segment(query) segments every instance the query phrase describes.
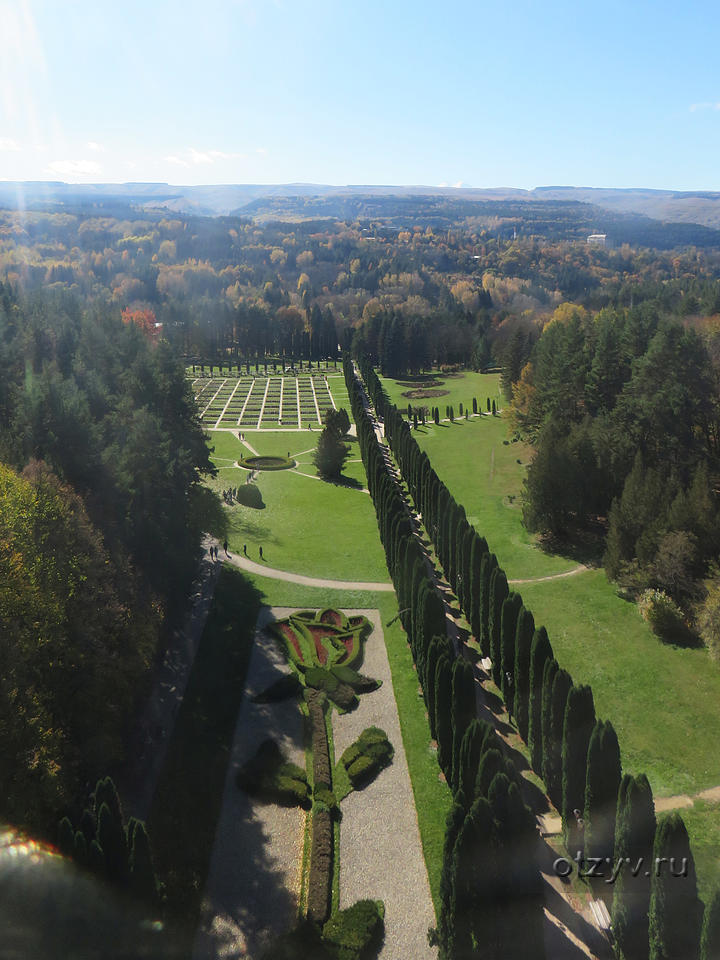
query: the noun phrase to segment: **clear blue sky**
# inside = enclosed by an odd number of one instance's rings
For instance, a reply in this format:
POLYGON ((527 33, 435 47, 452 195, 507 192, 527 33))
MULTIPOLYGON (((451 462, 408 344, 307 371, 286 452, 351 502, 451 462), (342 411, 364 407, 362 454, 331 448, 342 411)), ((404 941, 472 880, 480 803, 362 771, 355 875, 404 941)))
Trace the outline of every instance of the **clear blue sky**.
POLYGON ((422 0, 202 0, 0 0, 0 178, 87 182, 140 180, 190 184, 208 183, 455 184, 528 187, 553 184, 720 190, 720 5, 710 2, 616 2, 422 0))

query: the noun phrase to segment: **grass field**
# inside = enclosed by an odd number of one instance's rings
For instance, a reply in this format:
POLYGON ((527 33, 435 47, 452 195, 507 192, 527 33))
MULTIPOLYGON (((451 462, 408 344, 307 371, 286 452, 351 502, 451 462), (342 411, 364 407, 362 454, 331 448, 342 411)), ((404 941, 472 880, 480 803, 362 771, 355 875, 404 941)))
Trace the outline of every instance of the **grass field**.
MULTIPOLYGON (((290 455, 298 461, 298 470, 261 471, 255 482, 263 497, 264 509, 256 509, 236 504, 225 509, 228 525, 227 534, 231 552, 240 553, 246 543, 250 559, 258 560, 260 545, 269 566, 286 571, 331 579, 388 582, 388 576, 371 498, 363 490, 366 480, 355 441, 351 442, 355 462, 349 463, 344 474, 355 486, 332 484, 317 478, 312 456, 319 434, 316 430, 303 433, 244 433, 247 440, 260 454, 290 455)), ((244 484, 248 475, 246 470, 231 465, 249 451, 230 432, 216 432, 212 434, 213 459, 219 469, 218 476, 209 483, 213 489, 220 490, 244 484)))
MULTIPOLYGON (((414 434, 421 449, 426 451, 434 468, 458 501, 465 507, 469 520, 487 540, 510 579, 550 575, 572 569, 577 563, 568 558, 547 554, 538 549, 536 538, 528 534, 523 525, 520 504, 525 467, 532 453, 524 443, 509 441, 506 421, 502 417, 482 416, 420 427, 414 434)), ((498 386, 498 375, 467 374, 474 381, 471 385, 485 396, 498 386)), ((447 381, 458 394, 464 388, 455 386, 465 381, 447 381)), ((392 385, 397 393, 395 381, 384 381, 385 386, 392 385)))

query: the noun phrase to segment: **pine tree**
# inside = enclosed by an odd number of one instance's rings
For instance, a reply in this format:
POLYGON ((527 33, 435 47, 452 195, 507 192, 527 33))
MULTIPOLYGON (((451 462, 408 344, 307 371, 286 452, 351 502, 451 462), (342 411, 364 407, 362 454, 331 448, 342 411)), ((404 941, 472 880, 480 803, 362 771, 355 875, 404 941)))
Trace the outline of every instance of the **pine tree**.
POLYGON ((635 777, 627 774, 622 777, 618 793, 615 841, 615 862, 623 861, 625 868, 620 870, 614 887, 612 909, 612 926, 620 960, 648 960, 649 952, 648 918, 651 880, 646 874, 652 871, 652 863, 656 825, 652 792, 645 774, 635 777))
POLYGON ((103 853, 106 875, 113 882, 123 883, 127 880, 129 871, 127 843, 124 828, 122 822, 118 820, 116 812, 112 812, 104 800, 100 807, 98 815, 97 841, 103 853))
POLYGON ((452 670, 450 661, 445 657, 441 657, 436 670, 435 693, 435 734, 438 746, 438 762, 449 783, 451 771, 453 738, 453 731, 451 710, 452 694, 452 670))
POLYGON ((548 795, 557 810, 562 811, 562 743, 565 711, 569 692, 573 685, 570 675, 564 669, 559 669, 553 679, 551 691, 549 741, 545 743, 545 727, 543 727, 543 777, 548 795))
POLYGON ((142 821, 135 821, 130 840, 131 848, 129 865, 131 886, 136 894, 149 902, 153 902, 157 899, 158 893, 157 883, 149 841, 145 825, 142 821))
POLYGON ((468 620, 474 637, 479 644, 481 635, 481 566, 483 557, 489 552, 485 539, 477 535, 473 529, 470 557, 469 583, 470 587, 468 620))
POLYGON ((489 619, 490 597, 490 585, 492 574, 498 565, 496 555, 489 553, 482 557, 481 565, 480 586, 480 636, 479 640, 483 656, 490 657, 490 640, 488 623, 489 619))
POLYGON ((500 622, 500 687, 509 713, 512 714, 515 664, 515 636, 518 618, 522 607, 522 597, 517 593, 511 592, 503 601, 500 622))
POLYGON ((459 832, 453 856, 454 892, 454 912, 455 924, 449 947, 448 957, 460 959, 478 957, 478 952, 472 947, 476 944, 487 957, 497 956, 500 945, 498 941, 495 904, 495 893, 500 872, 497 856, 496 830, 490 806, 485 798, 478 798, 472 805, 459 832))
POLYGON ((591 736, 588 750, 584 813, 584 849, 586 857, 597 857, 613 859, 616 811, 618 791, 621 779, 621 759, 617 736, 611 723, 598 720, 591 736))
POLYGON ((553 652, 545 628, 540 626, 534 633, 530 651, 529 698, 529 709, 528 746, 530 751, 532 766, 536 773, 540 774, 542 770, 543 749, 542 744, 541 714, 542 708, 542 681, 545 661, 552 658, 553 652))
POLYGON ((706 904, 702 931, 700 955, 701 960, 720 960, 720 889, 716 889, 710 901, 706 904))
POLYGON ((455 922, 454 911, 454 880, 453 857, 456 841, 461 828, 466 816, 466 810, 463 804, 454 803, 448 813, 446 821, 443 854, 443 861, 440 885, 440 909, 438 919, 438 936, 441 952, 441 956, 448 957, 455 922))
POLYGON ((548 767, 549 759, 552 752, 552 692, 554 679, 559 669, 559 665, 553 657, 545 661, 543 672, 541 708, 542 767, 538 774, 544 779, 546 767, 548 767))
POLYGON ((67 857, 72 857, 74 853, 74 841, 75 833, 70 819, 66 816, 59 821, 58 828, 58 848, 63 855, 67 857))
POLYGON ((684 821, 678 813, 674 812, 661 817, 657 827, 654 850, 654 863, 652 871, 649 922, 650 960, 698 960, 699 956, 703 909, 697 895, 697 881, 694 861, 684 821))
POLYGON ((515 667, 514 671, 515 683, 513 703, 513 711, 520 735, 525 743, 528 743, 529 714, 530 668, 530 655, 532 640, 535 630, 534 618, 531 612, 523 606, 518 617, 515 640, 515 667))
POLYGON ((490 730, 490 725, 474 717, 463 736, 460 751, 460 762, 458 783, 456 797, 461 792, 469 805, 476 798, 474 793, 481 756, 490 730))
POLYGON ((491 782, 498 773, 506 773, 505 760, 496 740, 488 737, 485 742, 485 748, 481 756, 474 791, 475 796, 487 796, 491 782))
POLYGON ((451 785, 452 791, 458 791, 461 766, 460 761, 461 744, 464 735, 476 715, 475 685, 473 671, 471 665, 461 657, 455 660, 453 665, 452 682, 452 718, 453 740, 451 785))
POLYGON ((575 811, 583 811, 585 788, 587 773, 587 756, 589 743, 595 722, 595 714, 592 693, 589 685, 572 686, 567 699, 563 727, 562 754, 562 818, 566 845, 573 856, 577 850, 582 850, 582 837, 578 826, 575 811))
POLYGON ((502 568, 498 567, 493 572, 490 583, 490 599, 488 615, 488 627, 490 646, 490 655, 492 662, 492 676, 497 686, 501 686, 501 619, 502 605, 508 595, 509 590, 506 576, 502 568))

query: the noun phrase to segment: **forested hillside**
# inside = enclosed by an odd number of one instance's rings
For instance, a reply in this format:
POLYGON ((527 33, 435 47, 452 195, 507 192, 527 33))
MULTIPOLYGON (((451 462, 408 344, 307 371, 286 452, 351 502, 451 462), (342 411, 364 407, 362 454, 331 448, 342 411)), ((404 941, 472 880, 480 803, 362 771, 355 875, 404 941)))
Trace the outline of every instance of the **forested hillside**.
POLYGON ((90 310, 60 291, 37 292, 24 299, 5 284, 0 290, 0 614, 3 663, 0 712, 0 763, 4 787, 0 817, 53 837, 60 812, 83 800, 84 785, 120 764, 134 710, 145 689, 149 667, 161 648, 164 626, 182 613, 199 546, 198 488, 202 475, 212 469, 182 369, 166 344, 152 345, 134 324, 123 324, 117 311, 98 305, 90 310))

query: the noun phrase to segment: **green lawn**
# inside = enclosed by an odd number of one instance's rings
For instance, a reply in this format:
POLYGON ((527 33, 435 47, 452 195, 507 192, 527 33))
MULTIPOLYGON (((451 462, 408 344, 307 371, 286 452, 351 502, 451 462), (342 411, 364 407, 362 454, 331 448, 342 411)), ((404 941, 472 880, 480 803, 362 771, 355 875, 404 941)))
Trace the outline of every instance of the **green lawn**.
MULTIPOLYGON (((319 435, 318 431, 271 433, 246 431, 245 438, 261 454, 290 455, 298 461, 297 471, 261 471, 255 484, 261 492, 265 509, 256 509, 235 504, 226 510, 230 551, 240 553, 246 543, 250 559, 258 560, 259 546, 263 547, 264 558, 271 567, 296 573, 333 579, 388 582, 384 554, 379 540, 374 508, 370 496, 362 490, 366 480, 356 441, 351 442, 353 462, 347 464, 345 476, 355 483, 355 487, 327 483, 317 478, 312 456, 319 435)), ((211 434, 211 443, 214 447, 213 459, 219 469, 218 476, 209 485, 217 490, 245 484, 247 471, 231 466, 248 450, 231 433, 218 431, 211 434)))
POLYGON ((261 577, 248 577, 262 597, 262 602, 272 606, 287 606, 303 608, 318 608, 333 606, 342 608, 379 609, 382 622, 403 738, 415 800, 422 845, 436 914, 439 908, 439 890, 446 817, 451 805, 450 789, 438 777, 439 770, 435 753, 430 746, 430 735, 423 699, 418 696, 418 683, 406 637, 398 619, 389 627, 385 626, 398 612, 395 594, 350 592, 309 588, 261 577))
POLYGON ((428 388, 447 391, 446 395, 421 399, 402 397, 403 393, 414 389, 412 378, 396 380, 388 378, 381 378, 384 387, 390 399, 400 408, 406 408, 409 403, 414 406, 439 407, 441 417, 445 417, 445 406, 453 405, 456 418, 459 414, 460 402, 472 412, 472 403, 473 397, 477 398, 479 411, 487 412, 487 399, 495 400, 497 408, 501 409, 507 403, 501 393, 499 374, 483 374, 465 370, 461 375, 445 376, 441 373, 433 374, 433 378, 441 383, 441 386, 428 388))
POLYGON ((507 422, 502 418, 491 416, 421 427, 414 433, 420 448, 426 451, 435 470, 458 501, 464 506, 470 521, 487 540, 510 579, 543 576, 568 571, 578 564, 571 559, 545 553, 538 548, 536 538, 528 533, 523 525, 520 503, 525 468, 530 456, 530 450, 525 444, 508 442, 507 422))

